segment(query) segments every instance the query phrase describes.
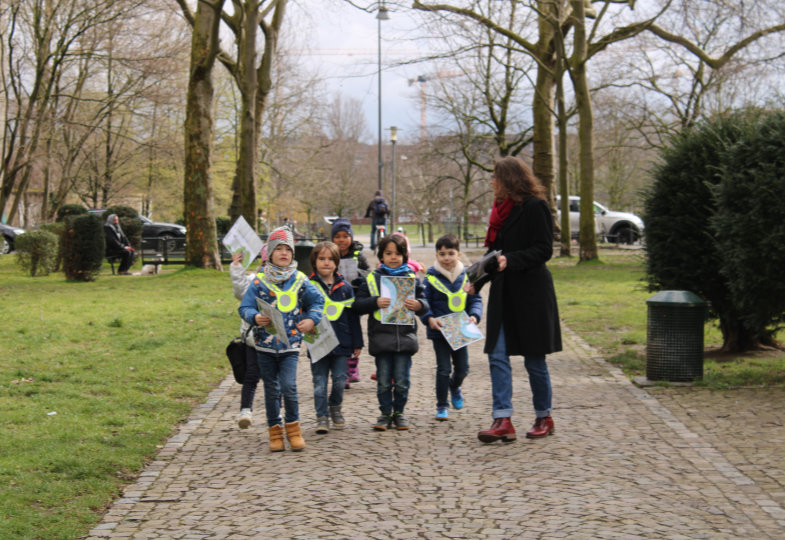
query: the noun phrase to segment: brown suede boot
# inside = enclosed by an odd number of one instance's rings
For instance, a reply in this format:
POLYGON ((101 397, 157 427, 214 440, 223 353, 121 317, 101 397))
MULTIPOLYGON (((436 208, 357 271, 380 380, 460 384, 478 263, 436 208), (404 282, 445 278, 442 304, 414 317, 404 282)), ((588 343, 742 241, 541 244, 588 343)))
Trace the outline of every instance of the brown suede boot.
POLYGON ((288 440, 292 451, 300 451, 304 449, 306 445, 302 435, 299 421, 285 424, 286 434, 288 440))
POLYGON ((285 450, 283 438, 283 426, 279 425, 269 427, 269 448, 271 452, 280 452, 285 450))

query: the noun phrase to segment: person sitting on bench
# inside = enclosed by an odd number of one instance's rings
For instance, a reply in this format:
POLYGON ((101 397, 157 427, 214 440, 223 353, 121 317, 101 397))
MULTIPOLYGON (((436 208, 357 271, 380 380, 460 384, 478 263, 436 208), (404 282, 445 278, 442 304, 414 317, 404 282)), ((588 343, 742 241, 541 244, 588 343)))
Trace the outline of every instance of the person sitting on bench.
POLYGON ((107 258, 120 258, 120 264, 118 270, 118 275, 132 275, 128 271, 133 262, 135 251, 131 246, 129 241, 121 229, 118 216, 110 213, 104 225, 106 244, 106 248, 105 253, 107 258))

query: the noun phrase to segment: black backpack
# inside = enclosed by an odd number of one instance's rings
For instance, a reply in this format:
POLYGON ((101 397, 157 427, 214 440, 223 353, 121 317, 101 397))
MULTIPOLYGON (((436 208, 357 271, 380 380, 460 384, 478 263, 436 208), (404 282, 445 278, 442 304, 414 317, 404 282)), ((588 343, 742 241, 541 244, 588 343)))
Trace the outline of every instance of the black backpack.
POLYGON ((384 200, 375 200, 374 205, 374 211, 376 216, 381 216, 386 215, 389 211, 387 204, 384 200))

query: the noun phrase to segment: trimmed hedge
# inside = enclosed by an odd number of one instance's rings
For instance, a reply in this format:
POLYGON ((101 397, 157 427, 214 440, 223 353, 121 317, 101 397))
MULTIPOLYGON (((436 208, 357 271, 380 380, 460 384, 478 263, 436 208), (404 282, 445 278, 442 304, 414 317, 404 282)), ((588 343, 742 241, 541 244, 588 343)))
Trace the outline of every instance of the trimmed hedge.
POLYGON ((56 235, 51 232, 44 230, 32 230, 20 235, 16 237, 15 246, 17 254, 17 262, 22 269, 32 277, 44 275, 48 275, 56 266, 58 249, 58 239, 56 235))
POLYGON ((67 280, 74 281, 94 281, 100 272, 105 254, 105 239, 103 225, 103 221, 100 216, 91 214, 66 217, 66 228, 62 236, 63 248, 63 267, 67 280))

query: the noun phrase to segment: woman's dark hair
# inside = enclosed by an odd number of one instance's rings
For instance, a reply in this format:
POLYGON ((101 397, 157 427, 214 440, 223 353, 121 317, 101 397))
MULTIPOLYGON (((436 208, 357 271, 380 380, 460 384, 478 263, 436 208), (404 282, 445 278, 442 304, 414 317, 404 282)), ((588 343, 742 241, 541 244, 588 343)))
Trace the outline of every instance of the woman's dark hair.
POLYGON ((310 257, 310 263, 314 272, 316 272, 316 262, 319 255, 325 249, 329 251, 331 259, 333 260, 337 268, 340 263, 340 252, 337 245, 330 241, 323 241, 317 243, 312 250, 310 257))
POLYGON ((534 196, 542 198, 545 198, 545 189, 540 180, 536 177, 528 166, 519 158, 511 156, 507 156, 499 159, 495 162, 493 174, 497 182, 499 182, 507 196, 518 204, 534 196))
POLYGON ((392 243, 396 246, 397 252, 403 256, 403 264, 408 263, 408 248, 406 239, 403 235, 397 234, 391 234, 382 238, 379 242, 377 248, 377 258, 382 262, 382 256, 386 246, 388 243, 392 243))

